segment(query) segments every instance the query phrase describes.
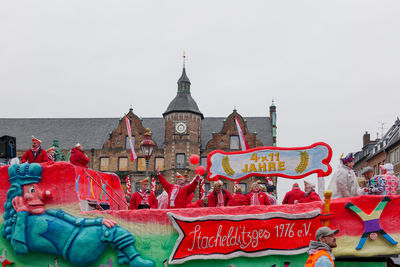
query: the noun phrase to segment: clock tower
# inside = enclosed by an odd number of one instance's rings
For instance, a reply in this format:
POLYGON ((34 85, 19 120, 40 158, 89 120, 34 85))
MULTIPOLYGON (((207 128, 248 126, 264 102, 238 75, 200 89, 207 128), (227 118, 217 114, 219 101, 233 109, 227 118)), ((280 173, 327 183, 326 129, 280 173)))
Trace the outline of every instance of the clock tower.
POLYGON ((181 77, 178 81, 178 88, 176 97, 171 101, 163 115, 165 123, 165 136, 164 151, 165 167, 164 176, 172 182, 176 182, 176 172, 183 174, 187 171, 191 179, 194 175, 196 166, 191 165, 189 159, 192 154, 200 155, 201 142, 200 138, 201 122, 203 118, 203 115, 200 111, 190 92, 191 83, 186 74, 185 65, 184 65, 181 77))

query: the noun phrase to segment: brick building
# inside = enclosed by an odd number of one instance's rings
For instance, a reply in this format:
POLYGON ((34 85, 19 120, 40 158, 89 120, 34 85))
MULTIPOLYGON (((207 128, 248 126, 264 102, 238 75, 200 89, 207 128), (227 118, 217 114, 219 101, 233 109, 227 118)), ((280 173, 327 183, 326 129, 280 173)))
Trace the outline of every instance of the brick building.
MULTIPOLYGON (((149 175, 154 175, 155 168, 160 168, 168 180, 175 182, 176 172, 187 173, 191 179, 194 175, 196 166, 191 165, 189 159, 192 154, 200 155, 202 165, 206 166, 207 155, 212 151, 218 149, 226 151, 240 150, 240 143, 234 119, 238 118, 250 147, 267 146, 276 145, 276 107, 273 103, 269 108, 269 116, 253 117, 243 117, 235 110, 226 117, 204 117, 197 104, 191 95, 191 84, 184 67, 178 83, 177 95, 168 105, 166 111, 159 118, 142 118, 135 114, 132 107, 126 115, 130 121, 134 147, 139 159, 130 162, 130 152, 126 126, 124 117, 120 118, 69 118, 55 119, 51 118, 29 119, 0 119, 0 136, 8 135, 17 137, 17 155, 21 156, 31 145, 30 135, 33 135, 42 140, 42 147, 46 149, 51 146, 54 139, 59 140, 60 148, 66 154, 77 142, 81 143, 86 154, 90 159, 89 167, 96 170, 116 172, 122 179, 129 175, 133 184, 137 185, 138 181, 144 178, 146 165, 140 149, 140 143, 143 139, 147 127, 152 132, 152 138, 156 144, 152 157, 149 162, 149 175)), ((258 179, 254 177, 242 182, 240 186, 245 192, 249 190, 249 184, 258 179)), ((233 192, 233 182, 226 181, 225 186, 233 192)), ((206 189, 210 188, 210 184, 206 182, 206 189)))
POLYGON ((359 171, 366 166, 370 166, 374 168, 375 174, 380 174, 380 170, 379 166, 388 163, 392 163, 394 166, 394 171, 396 176, 400 177, 400 158, 399 154, 400 148, 400 121, 399 117, 390 128, 380 139, 378 138, 375 140, 370 140, 370 135, 367 131, 363 136, 363 149, 355 154, 355 163, 354 170, 359 171))

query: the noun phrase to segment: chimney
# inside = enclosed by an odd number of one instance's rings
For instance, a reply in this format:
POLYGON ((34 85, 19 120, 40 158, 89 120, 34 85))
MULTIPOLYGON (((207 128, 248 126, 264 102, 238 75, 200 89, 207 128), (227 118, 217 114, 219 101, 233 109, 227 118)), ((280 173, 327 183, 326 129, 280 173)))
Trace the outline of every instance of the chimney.
POLYGON ((370 143, 371 142, 370 139, 370 134, 366 131, 363 136, 363 147, 364 147, 370 143))

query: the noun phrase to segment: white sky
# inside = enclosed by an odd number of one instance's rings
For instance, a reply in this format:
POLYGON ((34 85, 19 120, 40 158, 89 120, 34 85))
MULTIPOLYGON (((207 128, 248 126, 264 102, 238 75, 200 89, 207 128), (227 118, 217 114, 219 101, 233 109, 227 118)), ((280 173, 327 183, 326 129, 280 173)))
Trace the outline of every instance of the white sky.
MULTIPOLYGON (((176 94, 176 83, 181 73, 183 50, 188 54, 187 73, 192 83, 192 95, 205 116, 228 116, 235 106, 242 116, 266 116, 272 99, 276 100, 278 119, 278 146, 306 146, 318 141, 327 142, 335 150, 331 166, 336 167, 340 153, 361 150, 362 134, 368 130, 374 139, 381 121, 389 128, 399 114, 400 56, 400 1, 350 1, 293 0, 271 1, 194 1, 190 0, 180 1, 107 1, 103 0, 83 1, 12 1, 0 0, 0 117, 118 117, 127 112, 131 104, 136 114, 143 117, 160 117, 176 94)), ((283 188, 294 182, 286 179, 283 188)))

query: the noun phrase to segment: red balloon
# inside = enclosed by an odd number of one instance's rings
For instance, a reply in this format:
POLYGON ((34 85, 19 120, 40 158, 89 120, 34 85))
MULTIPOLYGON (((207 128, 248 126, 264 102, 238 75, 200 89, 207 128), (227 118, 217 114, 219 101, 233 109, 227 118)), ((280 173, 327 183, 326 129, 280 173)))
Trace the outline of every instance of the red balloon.
POLYGON ((197 174, 202 175, 205 173, 205 168, 204 167, 200 165, 200 166, 197 167, 195 171, 196 171, 197 174))
POLYGON ((190 161, 193 165, 197 165, 200 161, 200 159, 198 155, 195 154, 191 155, 190 160, 190 161))

